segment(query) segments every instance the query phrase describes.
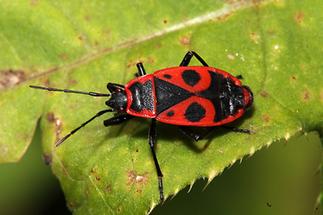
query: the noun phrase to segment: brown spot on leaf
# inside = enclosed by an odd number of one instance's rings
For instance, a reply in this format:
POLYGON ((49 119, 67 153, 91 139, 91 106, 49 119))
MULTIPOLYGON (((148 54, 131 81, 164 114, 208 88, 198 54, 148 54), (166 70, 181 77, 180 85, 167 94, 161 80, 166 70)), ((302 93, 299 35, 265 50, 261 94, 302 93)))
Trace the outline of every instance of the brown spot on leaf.
POLYGON ((146 62, 150 64, 154 64, 155 63, 155 59, 153 57, 149 56, 146 62))
POLYGON ((57 142, 60 138, 61 131, 62 127, 62 123, 60 119, 58 117, 57 118, 53 112, 48 112, 46 117, 49 122, 54 124, 55 126, 56 140, 57 142))
POLYGON ((69 57, 67 53, 63 53, 59 54, 59 57, 60 59, 65 61, 69 60, 69 57))
POLYGON ((47 114, 47 120, 51 123, 55 122, 55 118, 54 113, 50 112, 48 113, 47 114))
MULTIPOLYGON (((127 66, 127 68, 133 67, 137 66, 135 65, 140 62, 144 64, 146 63, 150 64, 154 64, 155 63, 155 59, 153 57, 149 56, 149 57, 137 59, 128 61, 127 66)), ((133 72, 133 70, 130 71, 133 72)))
POLYGON ((105 188, 105 191, 108 193, 112 193, 112 187, 109 183, 105 188))
POLYGON ((91 175, 93 175, 98 182, 99 180, 100 182, 101 178, 95 168, 92 168, 90 171, 91 175))
POLYGON ((97 171, 96 171, 95 167, 90 170, 90 174, 95 175, 97 175, 97 171))
POLYGON ((128 171, 128 180, 127 184, 128 186, 133 185, 135 185, 137 194, 138 193, 141 193, 143 185, 147 184, 148 178, 148 173, 146 172, 143 174, 138 174, 134 171, 128 171))
POLYGON ((79 35, 78 38, 81 42, 82 41, 84 40, 84 36, 83 35, 79 35))
POLYGON ((240 3, 238 2, 242 3, 247 1, 244 0, 226 0, 224 1, 228 4, 231 4, 240 3))
POLYGON ((167 24, 168 22, 167 18, 166 20, 165 18, 163 21, 164 24, 167 24))
POLYGON ((36 6, 39 2, 39 0, 30 0, 30 5, 32 6, 36 6))
POLYGON ((271 118, 269 114, 263 114, 262 117, 263 121, 267 123, 270 122, 271 118))
POLYGON ((67 202, 67 205, 69 209, 75 209, 76 208, 76 204, 73 202, 67 202))
POLYGON ((191 45, 190 44, 190 34, 189 36, 185 35, 181 37, 180 38, 180 43, 185 46, 191 45))
POLYGON ((296 81, 297 79, 298 78, 294 75, 293 75, 289 78, 293 81, 296 81))
POLYGON ((310 92, 306 89, 306 91, 305 89, 302 93, 302 98, 304 102, 308 102, 310 100, 311 96, 310 92))
POLYGON ((297 11, 299 12, 296 12, 294 16, 294 20, 295 20, 297 24, 302 24, 304 20, 304 13, 301 11, 297 11))
MULTIPOLYGON (((252 0, 252 3, 256 6, 260 6, 260 5, 262 2, 262 0, 252 0)), ((247 1, 241 0, 241 2, 245 2, 247 1)))
POLYGON ((43 154, 42 156, 43 160, 46 165, 51 165, 52 161, 52 155, 50 154, 43 154))
MULTIPOLYGON (((230 4, 238 4, 236 3, 244 4, 248 2, 245 0, 225 0, 225 3, 230 4)), ((255 0, 252 1, 254 2, 255 0)))
POLYGON ((232 13, 228 13, 223 15, 216 18, 216 21, 225 21, 234 13, 230 12, 232 13))
POLYGON ((70 85, 74 85, 78 83, 77 82, 75 79, 69 79, 68 82, 70 85))
POLYGON ((145 62, 141 59, 134 59, 136 60, 132 60, 128 61, 127 66, 127 68, 134 67, 135 67, 137 63, 142 62, 142 63, 145 62))
POLYGON ((127 68, 134 67, 132 66, 136 65, 137 60, 136 62, 132 61, 128 61, 130 62, 127 62, 127 66, 126 64, 127 68))
POLYGON ((50 83, 50 81, 47 77, 43 82, 43 84, 47 87, 49 87, 50 83))
POLYGON ((254 44, 259 44, 260 40, 260 35, 256 32, 251 32, 249 36, 252 42, 256 43, 254 44))
POLYGON ((85 15, 84 18, 86 21, 90 21, 91 20, 91 16, 89 15, 85 15))
POLYGON ((269 95, 267 91, 263 90, 260 92, 260 95, 265 98, 267 98, 269 95))
POLYGON ((22 70, 14 70, 10 69, 8 70, 0 71, 0 90, 3 89, 11 87, 20 83, 25 80, 26 80, 26 76, 24 71, 22 70))
POLYGON ((146 183, 147 181, 147 174, 149 173, 145 172, 144 174, 140 175, 138 174, 134 171, 128 171, 128 181, 130 184, 137 183, 146 183))

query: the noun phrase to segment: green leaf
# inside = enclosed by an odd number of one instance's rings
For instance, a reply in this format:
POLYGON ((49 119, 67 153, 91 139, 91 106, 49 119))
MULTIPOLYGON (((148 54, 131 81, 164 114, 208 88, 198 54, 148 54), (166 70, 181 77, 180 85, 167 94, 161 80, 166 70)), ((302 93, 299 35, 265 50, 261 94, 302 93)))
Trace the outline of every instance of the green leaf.
POLYGON ((104 128, 101 122, 105 117, 93 122, 75 134, 57 149, 53 143, 105 107, 103 99, 78 95, 58 94, 29 89, 28 84, 45 85, 53 87, 106 92, 106 82, 125 83, 134 78, 136 62, 142 61, 148 73, 163 68, 178 65, 187 50, 195 50, 211 65, 225 70, 235 75, 242 74, 244 84, 250 86, 255 96, 254 109, 242 119, 237 121, 235 125, 254 130, 256 134, 248 135, 227 132, 219 128, 210 139, 193 144, 201 151, 192 150, 193 145, 170 126, 159 124, 157 154, 164 176, 165 196, 173 195, 188 184, 193 184, 197 178, 206 177, 210 180, 238 160, 279 139, 288 138, 301 131, 322 130, 323 124, 322 51, 322 18, 320 1, 221 1, 187 2, 183 3, 150 1, 130 2, 125 0, 120 2, 94 1, 81 3, 77 1, 26 1, 22 3, 2 2, 0 6, 0 85, 1 93, 0 110, 2 122, 0 126, 0 162, 11 162, 19 160, 26 150, 35 130, 37 120, 40 116, 44 153, 49 159, 54 173, 59 179, 64 190, 69 208, 78 214, 141 213, 152 209, 158 202, 157 177, 147 142, 148 120, 137 119, 120 126, 104 128))

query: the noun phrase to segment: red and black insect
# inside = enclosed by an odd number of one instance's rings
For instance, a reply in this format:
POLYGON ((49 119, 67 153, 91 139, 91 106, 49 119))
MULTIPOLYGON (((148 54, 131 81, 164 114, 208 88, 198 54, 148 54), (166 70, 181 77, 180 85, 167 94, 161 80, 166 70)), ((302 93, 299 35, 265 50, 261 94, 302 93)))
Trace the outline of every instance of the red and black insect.
POLYGON ((106 103, 111 109, 102 110, 78 127, 57 142, 55 146, 59 145, 69 137, 94 119, 108 112, 116 112, 116 116, 103 121, 105 126, 117 125, 134 117, 151 118, 151 125, 149 131, 149 138, 148 142, 151 150, 158 177, 158 185, 161 202, 164 198, 163 191, 163 175, 158 162, 154 147, 156 143, 156 120, 163 123, 177 125, 184 134, 196 141, 200 140, 218 126, 225 127, 237 132, 250 133, 249 130, 224 126, 228 123, 240 118, 253 103, 253 95, 249 87, 242 85, 240 80, 241 76, 235 77, 224 71, 208 66, 206 62, 195 52, 189 51, 184 57, 182 61, 178 67, 166 68, 147 75, 142 63, 137 64, 138 71, 137 78, 132 80, 124 86, 116 83, 108 83, 107 87, 111 94, 78 91, 66 89, 61 89, 36 86, 29 86, 33 88, 51 91, 59 91, 69 93, 75 93, 96 96, 111 97, 106 103), (188 66, 193 55, 197 58, 203 66, 188 66), (197 127, 204 128, 203 134, 199 129, 191 129, 197 127))

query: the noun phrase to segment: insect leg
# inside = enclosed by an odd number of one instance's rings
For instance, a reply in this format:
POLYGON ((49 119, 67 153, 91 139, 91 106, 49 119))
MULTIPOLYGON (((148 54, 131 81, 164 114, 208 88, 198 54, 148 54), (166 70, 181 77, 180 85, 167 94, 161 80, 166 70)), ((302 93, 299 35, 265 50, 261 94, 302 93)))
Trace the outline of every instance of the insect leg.
MULTIPOLYGON (((186 136, 194 140, 194 141, 198 141, 202 139, 210 133, 211 133, 216 126, 214 127, 201 128, 197 128, 193 127, 193 130, 191 127, 183 126, 179 126, 180 131, 186 136)), ((234 127, 226 126, 221 126, 221 128, 229 129, 230 131, 242 133, 251 134, 253 133, 253 131, 246 129, 242 129, 234 127)))
POLYGON ((196 52, 192 51, 188 51, 184 57, 180 65, 181 66, 188 66, 193 56, 195 56, 200 63, 204 66, 208 66, 208 65, 196 52))
POLYGON ((234 132, 244 133, 246 134, 250 134, 254 133, 254 131, 247 129, 243 129, 235 127, 227 126, 220 126, 223 128, 230 130, 234 132))
POLYGON ((154 119, 152 119, 151 124, 149 131, 149 144, 155 165, 157 173, 158 179, 158 185, 160 197, 160 201, 162 201, 164 200, 163 187, 163 179, 162 181, 163 175, 160 168, 155 151, 154 146, 156 143, 156 120, 154 119))
POLYGON ((91 118, 85 122, 83 123, 78 127, 73 130, 68 134, 61 139, 57 141, 55 145, 56 145, 56 147, 60 145, 62 143, 68 138, 80 129, 96 118, 108 112, 113 112, 113 110, 111 109, 107 109, 109 110, 104 110, 100 111, 95 115, 91 118))
POLYGON ((183 126, 179 126, 180 131, 186 136, 194 140, 194 141, 198 141, 202 139, 210 133, 212 132, 215 127, 200 128, 197 128, 193 127, 193 130, 191 127, 183 126))
POLYGON ((238 78, 236 79, 242 80, 243 78, 243 76, 242 75, 238 75, 234 77, 238 78))
POLYGON ((141 62, 136 64, 138 71, 137 75, 139 76, 143 76, 147 74, 146 73, 142 63, 141 62))
POLYGON ((116 125, 126 121, 133 118, 133 116, 132 115, 124 114, 122 115, 117 116, 107 119, 108 120, 104 120, 104 126, 108 127, 106 126, 116 125))

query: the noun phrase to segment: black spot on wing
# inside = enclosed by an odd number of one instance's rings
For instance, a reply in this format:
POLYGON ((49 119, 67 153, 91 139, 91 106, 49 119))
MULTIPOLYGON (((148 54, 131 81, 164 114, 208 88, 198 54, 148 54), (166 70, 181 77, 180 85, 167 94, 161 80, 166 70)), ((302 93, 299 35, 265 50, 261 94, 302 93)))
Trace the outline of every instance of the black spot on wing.
POLYGON ((171 117, 174 116, 174 111, 170 110, 172 111, 168 111, 167 114, 167 116, 171 117))
POLYGON ((172 76, 168 74, 164 74, 163 77, 167 79, 171 79, 172 77, 172 76))
POLYGON ((182 74, 182 77, 184 81, 187 85, 193 86, 197 84, 201 78, 199 74, 200 73, 198 73, 194 70, 184 70, 182 74))
POLYGON ((195 102, 191 103, 187 109, 186 108, 185 115, 184 113, 186 119, 191 122, 197 122, 204 118, 205 116, 206 111, 199 103, 195 102))
POLYGON ((155 87, 157 102, 157 114, 158 114, 182 101, 186 100, 188 98, 193 94, 180 87, 163 80, 156 78, 155 79, 155 87))

